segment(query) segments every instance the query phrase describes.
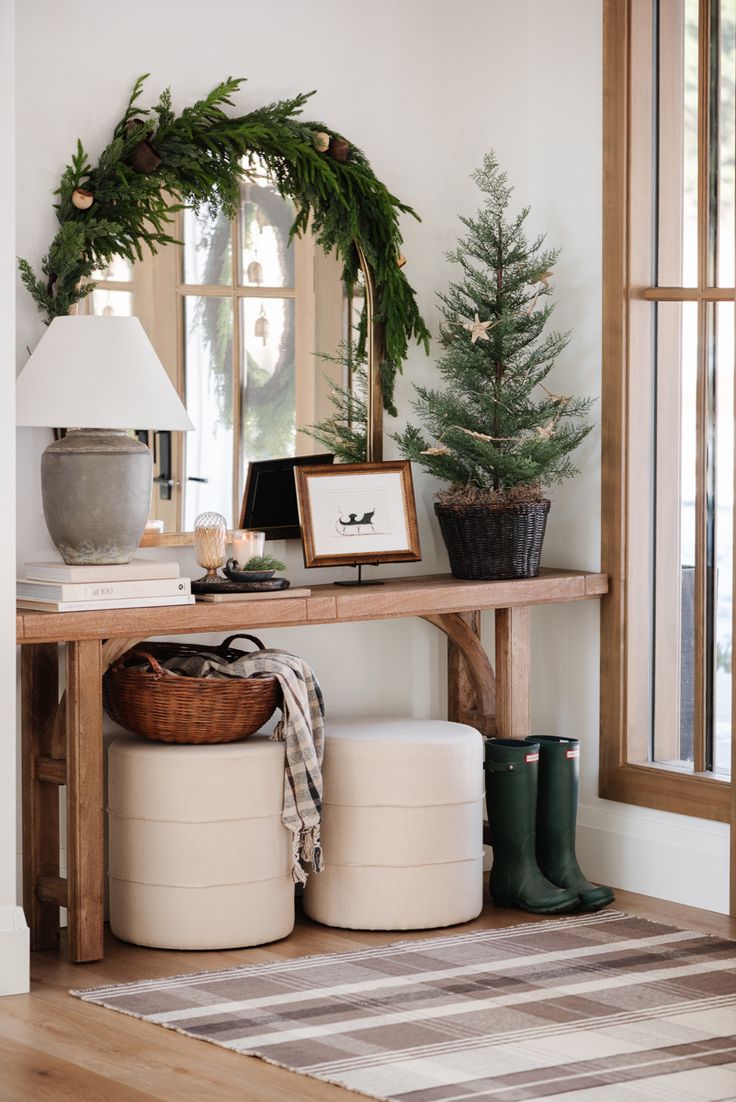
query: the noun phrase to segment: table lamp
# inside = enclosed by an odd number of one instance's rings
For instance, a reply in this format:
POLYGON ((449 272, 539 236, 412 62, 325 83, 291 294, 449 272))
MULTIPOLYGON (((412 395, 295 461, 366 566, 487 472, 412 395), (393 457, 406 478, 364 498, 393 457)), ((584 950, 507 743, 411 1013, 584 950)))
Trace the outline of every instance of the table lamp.
POLYGON ((140 542, 150 510, 152 483, 152 456, 149 449, 128 433, 132 428, 191 430, 194 426, 141 325, 136 317, 65 316, 54 319, 17 379, 16 394, 16 425, 67 428, 67 435, 49 445, 43 453, 41 471, 43 508, 49 534, 67 564, 127 564, 140 542))

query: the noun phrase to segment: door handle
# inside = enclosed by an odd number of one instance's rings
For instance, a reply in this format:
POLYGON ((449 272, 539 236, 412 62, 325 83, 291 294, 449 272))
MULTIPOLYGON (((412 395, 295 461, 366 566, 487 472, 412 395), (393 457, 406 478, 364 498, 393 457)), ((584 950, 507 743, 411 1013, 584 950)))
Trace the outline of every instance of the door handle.
POLYGON ((172 476, 171 430, 155 431, 154 438, 157 444, 159 475, 153 480, 159 487, 160 496, 161 500, 171 500, 174 483, 172 476))

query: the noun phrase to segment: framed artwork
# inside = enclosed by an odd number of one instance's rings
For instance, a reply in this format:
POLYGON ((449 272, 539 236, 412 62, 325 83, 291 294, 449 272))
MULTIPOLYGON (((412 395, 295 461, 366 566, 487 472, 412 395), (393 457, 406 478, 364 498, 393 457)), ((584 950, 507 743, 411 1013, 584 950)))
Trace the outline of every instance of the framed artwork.
POLYGON ((305 566, 310 567, 344 566, 390 562, 419 561, 421 557, 410 461, 391 461, 379 463, 341 464, 330 467, 297 467, 295 471, 305 566))
POLYGON ((294 473, 295 468, 300 465, 315 467, 334 463, 334 454, 317 454, 252 462, 248 466, 247 480, 242 503, 239 525, 240 529, 253 529, 266 532, 266 539, 284 539, 299 538, 301 534, 294 473))

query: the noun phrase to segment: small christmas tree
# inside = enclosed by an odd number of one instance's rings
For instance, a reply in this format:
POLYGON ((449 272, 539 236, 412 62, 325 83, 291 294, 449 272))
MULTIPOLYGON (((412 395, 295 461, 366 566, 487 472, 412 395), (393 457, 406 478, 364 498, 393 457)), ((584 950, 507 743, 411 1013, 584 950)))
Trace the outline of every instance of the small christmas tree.
POLYGON ((577 473, 569 457, 593 426, 580 420, 592 402, 554 393, 544 382, 569 339, 569 334, 543 331, 552 311, 549 283, 559 250, 544 250, 542 236, 528 242, 525 232, 528 207, 511 219, 508 212, 511 189, 492 152, 472 177, 486 198, 476 218, 460 218, 468 232, 448 258, 461 267, 462 279, 439 296, 443 317, 441 337, 445 353, 438 366, 446 386, 441 390, 418 386, 414 406, 432 440, 412 424, 395 437, 404 455, 451 485, 437 497, 446 506, 501 506, 523 501, 542 501, 545 486, 577 473))

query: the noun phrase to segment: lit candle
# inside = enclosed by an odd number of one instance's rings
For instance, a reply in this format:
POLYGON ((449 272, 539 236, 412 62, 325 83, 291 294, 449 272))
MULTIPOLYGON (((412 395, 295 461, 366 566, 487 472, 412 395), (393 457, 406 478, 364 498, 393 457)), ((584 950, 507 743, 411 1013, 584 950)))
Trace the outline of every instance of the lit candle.
POLYGON ((259 557, 263 555, 265 544, 265 532, 253 530, 235 530, 232 534, 233 557, 237 560, 239 566, 242 570, 252 557, 259 557))

